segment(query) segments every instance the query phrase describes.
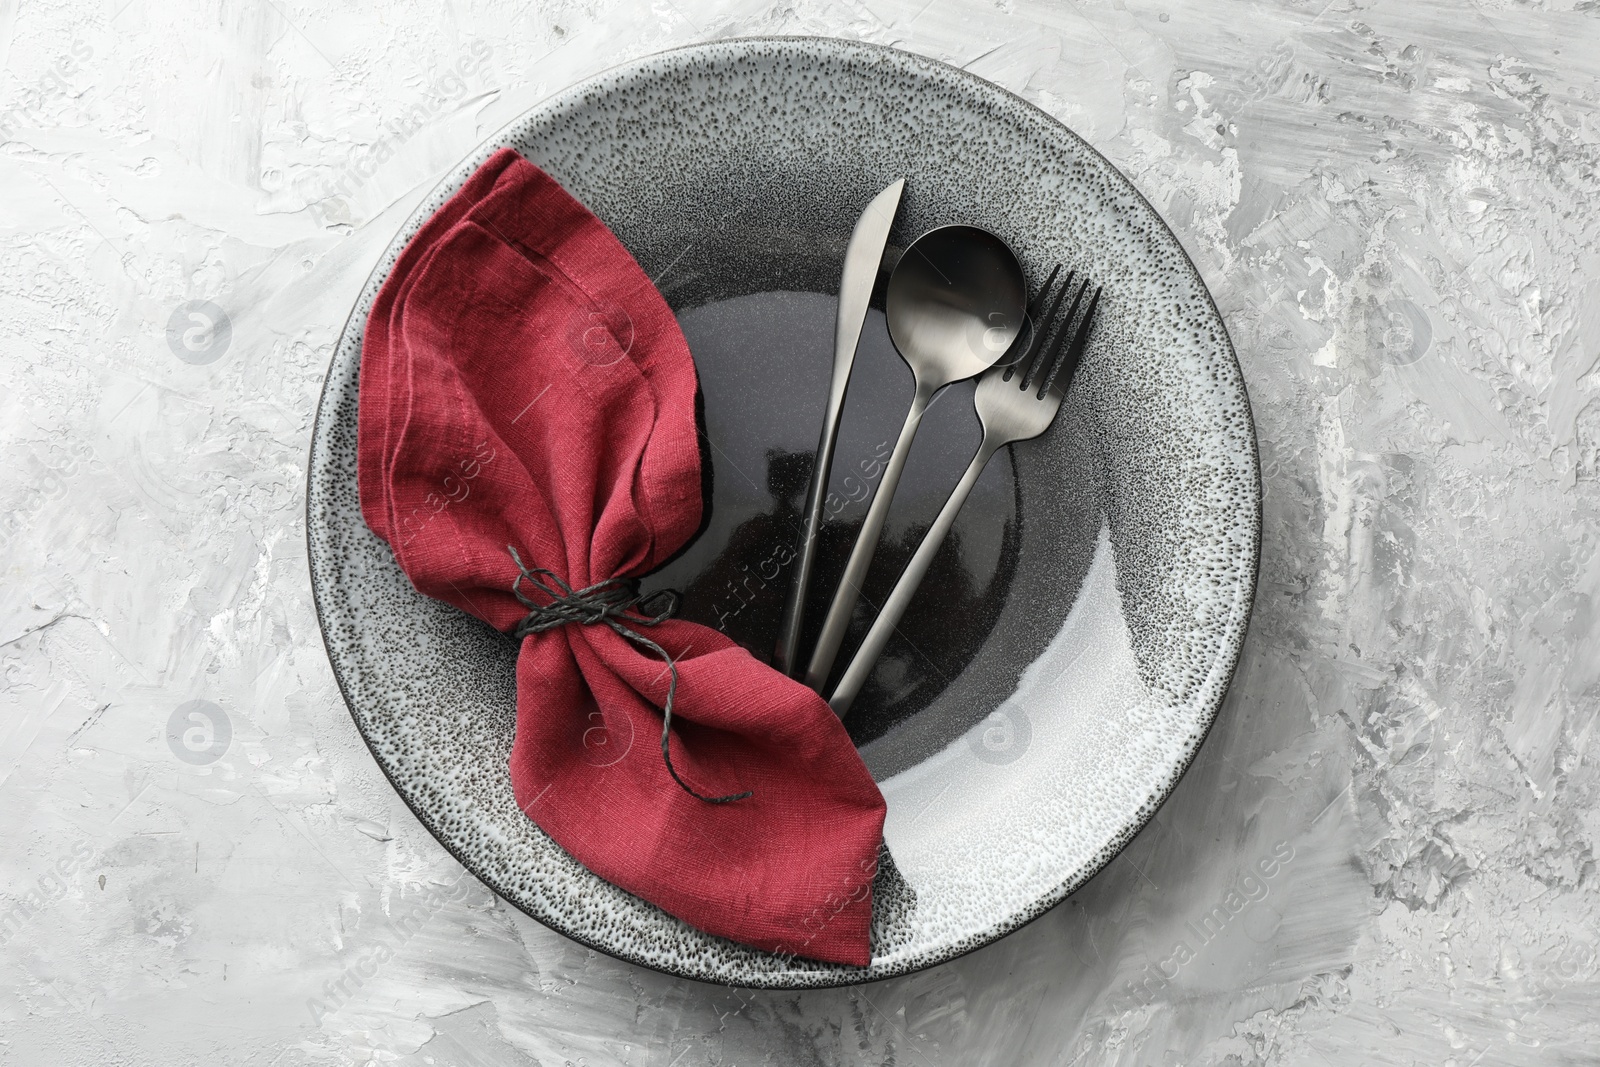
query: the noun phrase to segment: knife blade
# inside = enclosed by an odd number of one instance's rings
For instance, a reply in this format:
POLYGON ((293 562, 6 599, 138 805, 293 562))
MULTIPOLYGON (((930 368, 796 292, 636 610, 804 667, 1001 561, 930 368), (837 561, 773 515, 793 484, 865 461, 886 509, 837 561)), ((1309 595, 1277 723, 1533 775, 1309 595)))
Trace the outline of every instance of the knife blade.
POLYGON ((814 566, 816 544, 848 383, 880 263, 903 193, 905 182, 902 178, 881 191, 863 210, 848 242, 842 272, 836 322, 833 366, 828 401, 808 489, 802 527, 795 552, 795 569, 788 592, 780 633, 773 655, 773 666, 794 678, 803 667, 797 650, 804 620, 805 602, 814 566))

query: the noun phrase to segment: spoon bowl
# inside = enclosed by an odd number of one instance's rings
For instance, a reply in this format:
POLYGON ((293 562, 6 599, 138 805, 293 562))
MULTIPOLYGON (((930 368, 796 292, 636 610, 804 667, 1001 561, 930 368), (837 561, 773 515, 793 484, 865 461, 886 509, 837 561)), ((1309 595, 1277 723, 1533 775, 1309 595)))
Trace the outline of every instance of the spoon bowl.
POLYGON ((947 225, 926 232, 908 247, 891 274, 886 296, 886 315, 891 338, 921 383, 925 379, 943 385, 975 376, 992 366, 1015 340, 1022 327, 1027 294, 1022 268, 1013 252, 1001 239, 984 229, 968 225, 947 225))

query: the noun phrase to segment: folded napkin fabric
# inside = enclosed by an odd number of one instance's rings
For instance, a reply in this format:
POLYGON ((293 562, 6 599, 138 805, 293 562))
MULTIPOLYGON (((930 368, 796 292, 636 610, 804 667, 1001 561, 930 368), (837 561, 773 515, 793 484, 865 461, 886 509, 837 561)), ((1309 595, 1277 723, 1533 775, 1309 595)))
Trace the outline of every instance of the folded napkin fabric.
POLYGON ((870 961, 871 886, 881 840, 885 803, 841 724, 819 695, 763 664, 714 629, 662 616, 666 600, 635 602, 636 580, 676 553, 699 529, 702 507, 694 364, 671 311, 637 263, 602 223, 541 170, 511 150, 500 150, 469 178, 405 247, 371 308, 366 328, 359 384, 358 477, 362 513, 417 589, 522 637, 517 667, 518 708, 509 772, 519 806, 537 825, 589 870, 700 929, 766 950, 862 966, 870 961), (670 732, 662 733, 670 694, 670 732))

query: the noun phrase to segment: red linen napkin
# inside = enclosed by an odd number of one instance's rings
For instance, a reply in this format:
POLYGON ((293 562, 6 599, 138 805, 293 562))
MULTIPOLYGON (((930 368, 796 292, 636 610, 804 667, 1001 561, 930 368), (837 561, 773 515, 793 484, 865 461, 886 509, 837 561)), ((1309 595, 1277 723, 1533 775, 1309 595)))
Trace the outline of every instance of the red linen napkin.
MULTIPOLYGON (((508 546, 530 571, 545 567, 573 589, 645 574, 680 549, 699 527, 702 510, 693 361, 671 311, 632 257, 601 222, 540 169, 507 149, 487 161, 408 243, 374 303, 366 328, 360 377, 358 479, 363 514, 418 589, 513 633, 531 612, 513 586, 542 606, 552 600, 529 583, 508 546)), ((767 950, 857 965, 870 963, 871 893, 886 805, 841 724, 819 695, 761 663, 718 631, 674 619, 651 624, 659 604, 641 603, 624 618, 626 628, 670 655, 677 676, 671 704, 670 771, 662 746, 663 711, 674 676, 662 656, 606 624, 573 622, 523 637, 517 666, 518 712, 510 771, 517 802, 546 833, 593 872, 702 930, 767 950)))

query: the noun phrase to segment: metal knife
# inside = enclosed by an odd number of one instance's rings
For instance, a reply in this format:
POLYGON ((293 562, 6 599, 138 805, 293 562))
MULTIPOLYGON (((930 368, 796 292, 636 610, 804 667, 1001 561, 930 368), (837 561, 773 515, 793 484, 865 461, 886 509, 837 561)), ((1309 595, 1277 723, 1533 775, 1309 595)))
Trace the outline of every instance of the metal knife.
POLYGON ((834 360, 828 403, 816 453, 795 560, 795 568, 783 614, 782 626, 773 657, 773 666, 794 678, 804 669, 797 650, 804 618, 806 596, 813 570, 816 545, 847 387, 870 299, 887 240, 906 184, 902 178, 879 193, 862 212, 847 246, 841 280, 836 322, 834 360))

